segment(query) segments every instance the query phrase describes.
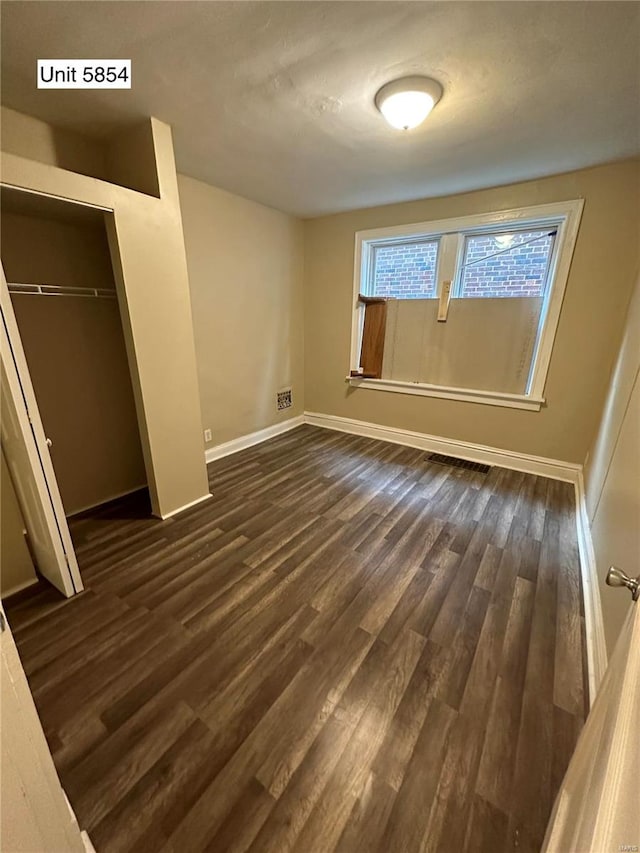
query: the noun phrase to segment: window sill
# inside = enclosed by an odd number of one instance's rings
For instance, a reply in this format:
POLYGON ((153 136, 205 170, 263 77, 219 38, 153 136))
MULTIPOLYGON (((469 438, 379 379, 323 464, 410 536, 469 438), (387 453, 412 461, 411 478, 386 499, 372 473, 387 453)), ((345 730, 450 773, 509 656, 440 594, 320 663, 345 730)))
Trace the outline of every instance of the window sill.
POLYGON ((406 394, 439 398, 533 411, 539 411, 544 403, 544 398, 537 398, 526 395, 508 394, 497 392, 431 385, 419 383, 382 379, 362 378, 349 376, 345 379, 352 387, 406 394))

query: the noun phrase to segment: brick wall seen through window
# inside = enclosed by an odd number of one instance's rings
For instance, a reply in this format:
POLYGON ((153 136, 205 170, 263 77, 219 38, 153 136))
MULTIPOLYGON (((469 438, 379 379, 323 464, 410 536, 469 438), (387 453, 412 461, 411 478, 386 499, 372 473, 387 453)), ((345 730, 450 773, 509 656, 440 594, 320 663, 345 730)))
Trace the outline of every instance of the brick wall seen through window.
POLYGON ((553 238, 547 230, 493 235, 479 235, 466 237, 465 254, 460 296, 469 298, 486 297, 539 297, 543 295, 549 258, 553 245, 553 238))
MULTIPOLYGON (((543 296, 549 259, 554 240, 546 230, 489 235, 474 235, 466 238, 464 264, 459 295, 467 298, 490 297, 538 297, 543 296)), ((438 241, 418 242, 375 247, 374 259, 373 295, 402 299, 437 298, 436 275, 438 241)))
POLYGON ((436 282, 435 278, 438 248, 438 241, 406 243, 389 246, 379 246, 375 247, 374 266, 373 295, 405 299, 436 298, 436 282))

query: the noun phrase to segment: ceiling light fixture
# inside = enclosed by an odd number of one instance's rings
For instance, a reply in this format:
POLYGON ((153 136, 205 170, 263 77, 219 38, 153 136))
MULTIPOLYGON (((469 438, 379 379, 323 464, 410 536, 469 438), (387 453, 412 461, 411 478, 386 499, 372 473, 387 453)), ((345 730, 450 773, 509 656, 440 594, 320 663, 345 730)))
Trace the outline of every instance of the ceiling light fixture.
POLYGON ((390 125, 396 129, 407 130, 417 127, 424 121, 442 96, 443 90, 441 85, 436 81, 430 78, 418 76, 412 76, 399 79, 386 84, 377 93, 375 97, 375 105, 390 125))

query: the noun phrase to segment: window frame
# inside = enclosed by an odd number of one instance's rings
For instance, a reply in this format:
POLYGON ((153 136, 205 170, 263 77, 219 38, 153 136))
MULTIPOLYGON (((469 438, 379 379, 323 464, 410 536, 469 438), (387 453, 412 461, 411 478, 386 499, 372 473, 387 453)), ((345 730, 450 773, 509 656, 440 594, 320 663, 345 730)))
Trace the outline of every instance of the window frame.
MULTIPOLYGON (((466 255, 468 238, 505 233, 504 229, 493 229, 461 233, 461 241, 459 261, 456 271, 456 277, 452 285, 452 298, 488 298, 486 297, 466 297, 462 294, 466 255)), ((548 255, 544 274, 544 286, 542 296, 543 300, 549 291, 548 285, 553 271, 553 262, 558 250, 558 235, 552 238, 551 251, 548 255)), ((528 232, 532 230, 528 222, 518 227, 508 228, 509 233, 515 233, 519 231, 528 232)), ((556 227, 556 222, 551 222, 544 228, 537 228, 541 231, 546 231, 550 227, 556 227)), ((511 298, 507 296, 501 298, 511 298)))
POLYGON ((367 280, 362 284, 367 289, 360 291, 363 295, 378 296, 375 292, 376 251, 381 248, 388 248, 394 246, 427 244, 436 243, 436 264, 434 272, 434 288, 436 292, 436 297, 419 297, 422 298, 438 298, 438 288, 439 272, 441 236, 434 237, 426 236, 416 239, 409 239, 381 240, 371 241, 370 246, 370 257, 367 270, 368 270, 367 280))
POLYGON ((584 205, 584 198, 445 219, 358 231, 355 235, 352 323, 350 357, 350 373, 358 369, 364 321, 364 307, 359 300, 359 293, 368 294, 373 281, 375 246, 439 239, 436 273, 436 299, 440 294, 442 282, 449 279, 452 283, 452 298, 459 298, 463 261, 465 236, 505 231, 510 227, 556 227, 557 233, 548 266, 547 281, 541 312, 541 318, 527 387, 524 394, 512 394, 468 388, 461 388, 385 379, 366 379, 350 375, 346 378, 353 387, 465 401, 538 411, 545 402, 544 393, 559 318, 584 205))

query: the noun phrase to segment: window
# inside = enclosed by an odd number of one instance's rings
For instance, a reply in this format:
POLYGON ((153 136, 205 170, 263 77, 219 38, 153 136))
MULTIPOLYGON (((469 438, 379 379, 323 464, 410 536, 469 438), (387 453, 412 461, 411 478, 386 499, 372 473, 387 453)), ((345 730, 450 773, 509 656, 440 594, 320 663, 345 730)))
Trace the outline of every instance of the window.
POLYGON ((376 296, 410 299, 415 298, 434 298, 436 294, 436 268, 438 249, 438 241, 424 241, 420 242, 403 242, 395 244, 374 246, 374 269, 372 294, 376 296))
POLYGON ((503 232, 496 234, 479 234, 466 237, 463 262, 461 270, 459 296, 468 298, 543 297, 556 231, 547 229, 503 232))
POLYGON ((355 293, 350 381, 360 387, 452 398, 527 409, 539 409, 544 402, 543 392, 562 300, 582 210, 582 200, 356 233, 355 293))

